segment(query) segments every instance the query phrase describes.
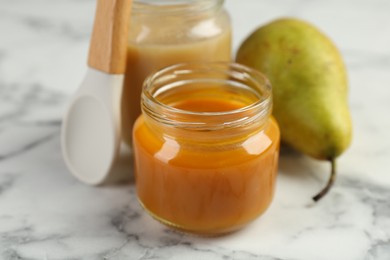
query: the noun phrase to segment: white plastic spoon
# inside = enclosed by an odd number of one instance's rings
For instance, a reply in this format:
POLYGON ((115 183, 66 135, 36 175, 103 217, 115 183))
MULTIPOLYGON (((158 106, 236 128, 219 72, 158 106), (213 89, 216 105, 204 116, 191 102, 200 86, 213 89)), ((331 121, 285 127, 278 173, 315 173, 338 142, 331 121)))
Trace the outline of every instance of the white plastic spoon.
POLYGON ((111 171, 112 166, 117 156, 120 139, 120 100, 126 63, 126 54, 128 29, 132 0, 98 0, 94 25, 90 46, 88 63, 89 67, 85 77, 70 105, 63 121, 61 138, 63 154, 66 164, 73 175, 83 182, 94 185, 100 184, 110 179, 121 178, 111 171))

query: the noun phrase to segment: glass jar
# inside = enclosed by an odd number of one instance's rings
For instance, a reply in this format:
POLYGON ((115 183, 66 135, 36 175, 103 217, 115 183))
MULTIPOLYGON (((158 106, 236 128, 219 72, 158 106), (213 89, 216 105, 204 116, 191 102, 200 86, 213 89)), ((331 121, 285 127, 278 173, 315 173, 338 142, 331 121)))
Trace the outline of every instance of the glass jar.
POLYGON ((231 28, 230 19, 223 6, 224 0, 178 0, 174 1, 134 0, 133 4, 127 55, 127 67, 121 105, 123 138, 127 144, 131 146, 131 130, 136 118, 141 114, 140 101, 143 81, 149 74, 166 66, 189 61, 231 61, 231 28))
POLYGON ((135 160, 135 173, 137 193, 140 203, 153 217, 165 224, 187 231, 206 234, 216 234, 232 231, 252 221, 267 209, 273 197, 277 167, 280 137, 278 125, 271 115, 272 105, 272 92, 270 83, 261 73, 242 65, 226 63, 186 63, 172 66, 159 71, 145 81, 142 96, 142 114, 135 123, 133 133, 135 160))

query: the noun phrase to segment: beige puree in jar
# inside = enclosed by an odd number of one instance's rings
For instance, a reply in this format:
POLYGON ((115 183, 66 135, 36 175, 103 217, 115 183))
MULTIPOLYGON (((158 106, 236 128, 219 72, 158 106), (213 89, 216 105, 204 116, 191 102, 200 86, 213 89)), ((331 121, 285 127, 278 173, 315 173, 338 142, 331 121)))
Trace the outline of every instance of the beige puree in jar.
POLYGON ((178 63, 196 61, 231 61, 231 29, 229 16, 222 7, 223 0, 215 0, 181 1, 181 5, 163 4, 157 5, 156 1, 140 0, 134 0, 130 34, 127 53, 127 66, 121 106, 122 136, 127 145, 132 146, 132 128, 135 121, 141 113, 140 97, 144 80, 151 73, 164 67, 178 63))

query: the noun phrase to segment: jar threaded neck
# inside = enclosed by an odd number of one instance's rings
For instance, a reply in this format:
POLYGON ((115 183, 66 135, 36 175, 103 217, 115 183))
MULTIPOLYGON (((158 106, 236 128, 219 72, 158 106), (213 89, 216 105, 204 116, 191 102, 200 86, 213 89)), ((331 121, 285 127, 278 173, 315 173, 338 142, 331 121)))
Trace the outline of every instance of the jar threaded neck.
POLYGON ((175 65, 165 68, 150 76, 144 81, 143 91, 141 100, 143 113, 152 120, 166 126, 190 130, 205 131, 234 128, 255 125, 264 124, 269 117, 272 111, 272 90, 269 81, 261 73, 240 64, 223 62, 201 63, 196 62, 175 65), (182 99, 191 99, 192 93, 190 87, 197 91, 204 91, 204 96, 211 95, 226 95, 227 99, 237 100, 239 99, 246 100, 246 105, 236 109, 224 111, 195 111, 179 109, 169 103, 176 99, 172 97, 175 95, 182 99))
POLYGON ((152 0, 135 0, 133 3, 132 12, 139 14, 148 14, 152 13, 155 15, 171 15, 169 14, 175 15, 180 14, 199 13, 211 10, 217 10, 221 8, 225 0, 168 0, 164 1, 152 0))

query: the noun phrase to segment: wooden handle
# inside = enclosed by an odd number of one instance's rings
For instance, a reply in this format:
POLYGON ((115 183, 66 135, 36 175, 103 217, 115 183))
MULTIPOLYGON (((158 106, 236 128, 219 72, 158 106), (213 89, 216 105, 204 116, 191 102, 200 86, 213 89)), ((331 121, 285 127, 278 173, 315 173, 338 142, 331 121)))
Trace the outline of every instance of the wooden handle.
POLYGON ((125 72, 126 62, 126 56, 129 24, 132 0, 97 0, 97 6, 93 30, 90 45, 88 64, 90 67, 112 74, 122 74, 125 72))

